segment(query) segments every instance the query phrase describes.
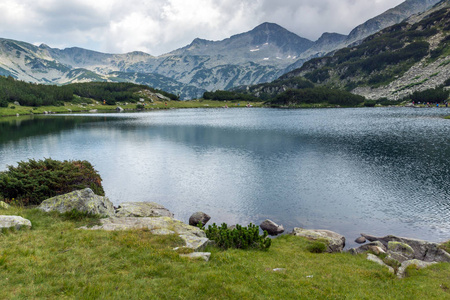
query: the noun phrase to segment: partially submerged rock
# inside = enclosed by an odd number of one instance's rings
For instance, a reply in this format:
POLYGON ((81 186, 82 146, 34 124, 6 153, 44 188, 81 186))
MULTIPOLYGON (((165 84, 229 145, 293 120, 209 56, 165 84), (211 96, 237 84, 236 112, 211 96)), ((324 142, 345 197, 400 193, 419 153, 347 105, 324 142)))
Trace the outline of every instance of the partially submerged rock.
POLYGON ((327 230, 311 230, 300 228, 295 228, 291 234, 295 236, 301 236, 307 238, 311 240, 323 240, 327 242, 327 252, 331 253, 338 252, 342 252, 345 245, 345 237, 337 233, 327 230))
POLYGON ((365 237, 362 236, 358 237, 356 240, 355 238, 355 242, 359 244, 363 244, 367 242, 365 241, 367 241, 365 237))
POLYGON ((279 225, 272 221, 267 219, 260 224, 260 228, 263 230, 268 231, 266 232, 270 235, 276 235, 280 234, 284 232, 284 228, 283 225, 279 225))
POLYGON ((79 190, 66 194, 54 197, 43 201, 38 208, 46 212, 55 211, 62 213, 68 212, 75 210, 86 213, 99 215, 106 216, 110 216, 114 215, 114 209, 113 205, 108 198, 96 195, 89 187, 83 190, 79 190))
POLYGON ((424 241, 422 240, 398 237, 390 235, 383 237, 377 237, 365 234, 361 235, 365 237, 370 241, 378 241, 382 243, 388 249, 390 241, 391 243, 390 253, 394 252, 402 254, 406 254, 407 259, 416 259, 427 262, 450 262, 450 254, 444 250, 440 248, 440 244, 424 241))
POLYGON ((21 229, 22 227, 31 228, 32 226, 31 222, 29 220, 19 216, 9 216, 1 215, 0 218, 0 230, 3 229, 8 229, 13 228, 17 230, 21 229))
POLYGON ((115 212, 115 217, 162 217, 160 216, 173 217, 174 216, 168 209, 161 205, 153 202, 126 202, 128 203, 123 203, 119 205, 115 212))
POLYGON ((195 212, 189 219, 189 225, 194 226, 198 226, 198 224, 201 224, 203 227, 211 218, 211 217, 205 213, 201 212, 195 212))

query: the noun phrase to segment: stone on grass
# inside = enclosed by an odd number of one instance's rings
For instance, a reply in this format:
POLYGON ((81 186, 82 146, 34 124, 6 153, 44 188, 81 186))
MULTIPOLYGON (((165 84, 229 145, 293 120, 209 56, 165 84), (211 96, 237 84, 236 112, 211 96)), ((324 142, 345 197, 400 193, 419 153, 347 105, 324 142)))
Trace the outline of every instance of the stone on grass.
POLYGON ((194 226, 198 226, 198 224, 202 224, 200 225, 205 226, 207 222, 211 219, 211 217, 205 213, 201 212, 195 212, 189 219, 189 225, 194 226))
POLYGON ((380 265, 384 266, 388 268, 389 272, 394 274, 395 272, 393 268, 385 264, 380 258, 373 254, 369 253, 367 256, 367 260, 374 262, 380 265))
POLYGON ((110 216, 114 215, 114 209, 113 205, 108 198, 96 195, 89 187, 83 190, 79 190, 66 194, 54 197, 43 201, 38 208, 39 209, 46 212, 54 211, 58 211, 60 213, 71 212, 69 211, 75 210, 86 213, 99 215, 106 216, 110 216))
POLYGON ((397 275, 400 278, 404 278, 406 274, 405 273, 407 267, 413 265, 417 268, 415 269, 421 269, 425 268, 434 264, 436 264, 436 262, 425 262, 420 260, 414 259, 415 260, 410 260, 402 262, 401 266, 398 268, 397 275))
POLYGON ((0 230, 3 229, 8 229, 12 228, 18 230, 22 228, 22 227, 31 228, 32 224, 29 220, 22 217, 18 216, 0 215, 0 230))
POLYGON ((161 205, 153 202, 126 202, 128 203, 123 203, 119 205, 115 212, 115 217, 162 217, 160 216, 172 217, 174 216, 168 209, 161 205))
POLYGON ((212 253, 206 252, 193 252, 195 253, 184 254, 180 254, 180 257, 183 257, 191 259, 203 259, 205 261, 209 261, 211 254, 212 253))
POLYGON ((117 108, 116 106, 116 111, 119 112, 123 112, 124 110, 122 107, 118 106, 117 108))
POLYGON ((291 234, 295 236, 299 236, 304 237, 311 240, 322 240, 327 242, 327 252, 332 253, 338 252, 342 252, 345 245, 345 237, 337 233, 327 230, 311 230, 300 228, 295 228, 291 234))
POLYGON ((263 230, 268 231, 266 232, 270 235, 276 235, 280 234, 284 232, 284 228, 283 225, 279 225, 272 221, 267 219, 260 224, 260 228, 263 230))
POLYGON ((0 201, 0 209, 9 209, 10 207, 10 205, 2 201, 0 201))

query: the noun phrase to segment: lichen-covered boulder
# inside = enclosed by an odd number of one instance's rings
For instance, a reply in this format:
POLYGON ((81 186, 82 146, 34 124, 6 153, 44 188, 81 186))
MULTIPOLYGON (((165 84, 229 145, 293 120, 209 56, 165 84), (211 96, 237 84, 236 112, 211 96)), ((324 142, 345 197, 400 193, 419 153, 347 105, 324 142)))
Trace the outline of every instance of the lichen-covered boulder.
POLYGON ((159 217, 164 216, 173 218, 174 215, 166 208, 158 203, 150 202, 126 202, 128 203, 123 203, 119 205, 115 212, 115 217, 159 217))
POLYGON ((114 209, 113 205, 108 198, 96 195, 89 187, 83 190, 79 190, 66 194, 54 197, 43 201, 38 208, 39 209, 46 212, 55 211, 62 213, 68 212, 75 210, 86 213, 99 215, 106 216, 110 216, 114 215, 114 209))
POLYGON ((11 206, 6 203, 2 201, 0 201, 0 209, 9 209, 10 207, 11 206))
POLYGON ((400 267, 398 268, 397 273, 398 278, 402 278, 406 276, 405 272, 408 266, 414 265, 416 269, 422 269, 430 266, 434 264, 436 264, 436 262, 425 262, 420 260, 414 259, 413 260, 409 260, 402 262, 400 267))
POLYGON ((291 234, 295 236, 299 236, 304 237, 311 240, 323 240, 327 242, 327 252, 331 253, 338 252, 342 252, 345 245, 345 237, 337 233, 327 230, 311 230, 300 228, 294 228, 291 234))
POLYGON ((270 235, 276 235, 280 234, 284 232, 284 228, 283 225, 279 225, 272 221, 267 219, 260 224, 260 228, 263 230, 268 231, 266 232, 270 235))
POLYGON ((29 220, 19 216, 0 215, 0 230, 3 229, 8 229, 13 228, 17 230, 21 229, 22 227, 31 228, 32 226, 31 222, 29 220))
POLYGON ((206 225, 206 224, 211 218, 208 214, 201 212, 195 212, 189 219, 189 225, 194 226, 198 226, 198 224, 201 224, 202 226, 206 225))

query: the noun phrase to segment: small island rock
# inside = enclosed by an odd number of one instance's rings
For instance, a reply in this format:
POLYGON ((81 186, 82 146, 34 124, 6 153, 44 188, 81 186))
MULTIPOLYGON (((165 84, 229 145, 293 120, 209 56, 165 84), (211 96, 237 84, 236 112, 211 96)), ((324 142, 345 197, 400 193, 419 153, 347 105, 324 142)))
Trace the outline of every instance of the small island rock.
POLYGON ((359 244, 364 244, 367 240, 365 237, 361 236, 362 237, 359 237, 354 241, 359 244))
POLYGON ((283 225, 279 225, 272 221, 267 219, 260 224, 260 228, 263 230, 268 231, 266 232, 270 235, 276 235, 280 234, 284 232, 284 228, 283 225))
POLYGON ((209 221, 211 217, 205 213, 201 212, 195 212, 189 219, 189 225, 194 226, 198 226, 198 224, 201 224, 203 227, 209 221))

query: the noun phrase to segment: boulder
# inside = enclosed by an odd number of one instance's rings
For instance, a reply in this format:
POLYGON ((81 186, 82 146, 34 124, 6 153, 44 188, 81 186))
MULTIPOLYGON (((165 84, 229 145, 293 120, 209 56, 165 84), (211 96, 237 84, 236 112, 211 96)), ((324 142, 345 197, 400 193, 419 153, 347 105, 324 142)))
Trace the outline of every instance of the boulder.
POLYGON ((2 201, 0 201, 0 209, 9 209, 10 207, 10 205, 2 201))
POLYGON ((374 262, 380 265, 384 266, 388 268, 389 272, 394 274, 395 272, 395 270, 391 267, 385 264, 380 258, 373 254, 370 254, 370 252, 367 256, 367 260, 374 262))
MULTIPOLYGON (((397 242, 402 244, 391 244, 391 247, 402 245, 406 244, 412 249, 413 255, 408 255, 407 258, 416 259, 427 262, 450 262, 450 254, 443 250, 438 243, 434 243, 421 240, 399 237, 394 236, 390 235, 383 237, 377 237, 365 234, 361 235, 365 237, 370 241, 378 241, 382 243, 387 249, 390 242, 397 242)), ((391 250, 390 253, 394 253, 396 252, 391 250)))
POLYGON ((89 187, 83 190, 79 190, 66 194, 54 197, 43 201, 38 208, 39 209, 46 212, 55 211, 62 213, 68 212, 74 210, 87 213, 100 215, 105 216, 110 216, 114 215, 114 209, 113 205, 108 198, 96 195, 89 187))
POLYGON ((123 203, 119 205, 115 212, 115 217, 162 217, 160 216, 172 217, 174 216, 170 211, 163 206, 159 204, 152 202, 126 202, 128 203, 123 203))
POLYGON ((391 240, 388 244, 388 258, 396 260, 401 263, 408 260, 414 259, 415 256, 414 251, 408 244, 400 242, 392 241, 391 240))
POLYGON ((404 278, 406 274, 405 273, 407 267, 413 265, 417 268, 415 269, 421 269, 425 268, 434 264, 436 264, 436 262, 425 262, 420 260, 414 259, 415 260, 410 260, 402 262, 401 266, 398 268, 397 272, 397 276, 400 278, 404 278))
POLYGON ((113 217, 102 219, 100 220, 101 225, 90 227, 82 227, 79 229, 96 230, 106 230, 110 231, 121 230, 125 230, 148 229, 151 233, 156 235, 177 234, 185 241, 186 247, 194 249, 194 251, 201 251, 210 242, 203 230, 186 224, 178 220, 168 217, 161 217, 113 217))
POLYGON ((355 239, 355 242, 359 244, 363 244, 367 242, 365 241, 367 241, 365 237, 361 236, 362 237, 357 237, 359 238, 355 239))
POLYGON ((116 106, 116 111, 119 112, 123 112, 124 110, 122 107, 118 106, 117 108, 116 106))
POLYGON ((381 242, 377 241, 376 242, 372 242, 361 246, 357 248, 353 248, 348 250, 351 254, 361 254, 367 252, 371 252, 376 255, 378 255, 382 253, 386 253, 386 248, 381 242))
POLYGON ((284 228, 283 225, 279 225, 272 221, 267 219, 260 224, 260 228, 263 230, 268 231, 266 232, 270 235, 276 235, 280 234, 284 232, 284 228))
POLYGON ((203 227, 211 218, 211 217, 205 213, 201 212, 195 212, 189 219, 189 225, 194 226, 198 226, 198 224, 201 224, 203 227))
POLYGON ((6 229, 14 228, 14 229, 18 230, 22 228, 23 227, 31 228, 32 224, 29 220, 19 216, 9 216, 1 215, 0 218, 0 230, 5 228, 6 229))
POLYGON ((291 234, 295 236, 299 236, 307 238, 311 240, 323 240, 328 243, 327 248, 327 252, 331 253, 338 252, 342 252, 345 245, 345 237, 337 233, 327 230, 311 230, 300 228, 295 228, 291 234))
POLYGON ((209 261, 211 254, 212 253, 206 252, 193 252, 195 253, 185 254, 180 254, 180 257, 185 257, 191 259, 203 259, 205 261, 209 261))

